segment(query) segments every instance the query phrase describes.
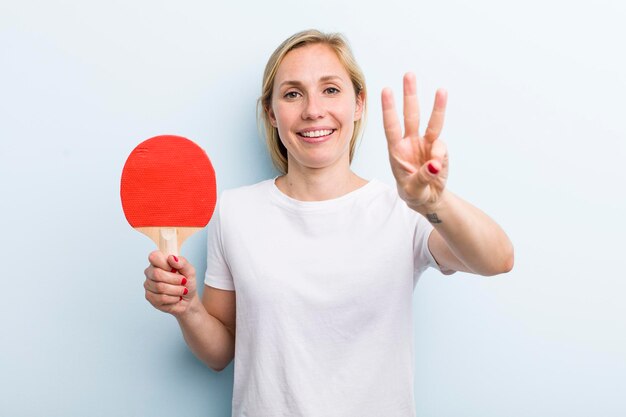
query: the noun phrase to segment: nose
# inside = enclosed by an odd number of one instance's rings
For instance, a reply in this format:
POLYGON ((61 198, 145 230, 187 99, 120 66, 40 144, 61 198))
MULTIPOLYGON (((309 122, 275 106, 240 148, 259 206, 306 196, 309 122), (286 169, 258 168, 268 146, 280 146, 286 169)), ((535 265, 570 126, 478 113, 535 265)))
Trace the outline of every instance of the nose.
POLYGON ((321 99, 312 95, 308 95, 305 102, 302 114, 302 118, 306 120, 323 118, 325 111, 321 99))

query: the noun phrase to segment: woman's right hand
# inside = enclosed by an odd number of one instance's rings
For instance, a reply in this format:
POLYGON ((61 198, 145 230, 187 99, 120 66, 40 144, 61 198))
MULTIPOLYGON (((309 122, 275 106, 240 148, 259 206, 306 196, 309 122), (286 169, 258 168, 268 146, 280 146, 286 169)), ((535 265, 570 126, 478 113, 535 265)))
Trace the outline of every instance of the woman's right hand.
POLYGON ((144 271, 146 279, 144 283, 145 293, 145 298, 157 309, 164 312, 169 313, 177 317, 187 312, 192 301, 196 296, 196 277, 195 268, 184 258, 171 255, 167 257, 160 251, 153 251, 149 256, 150 266, 144 271))

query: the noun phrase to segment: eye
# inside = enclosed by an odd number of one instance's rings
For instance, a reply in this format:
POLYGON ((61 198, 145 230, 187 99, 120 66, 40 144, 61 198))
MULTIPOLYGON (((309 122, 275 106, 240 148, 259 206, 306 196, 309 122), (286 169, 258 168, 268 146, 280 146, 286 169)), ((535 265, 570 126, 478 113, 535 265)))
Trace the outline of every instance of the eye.
POLYGON ((337 94, 341 91, 335 87, 329 87, 324 90, 327 93, 332 95, 337 94))
POLYGON ((295 91, 290 91, 286 93, 285 92, 284 98, 290 99, 294 99, 298 97, 299 95, 299 93, 295 91))

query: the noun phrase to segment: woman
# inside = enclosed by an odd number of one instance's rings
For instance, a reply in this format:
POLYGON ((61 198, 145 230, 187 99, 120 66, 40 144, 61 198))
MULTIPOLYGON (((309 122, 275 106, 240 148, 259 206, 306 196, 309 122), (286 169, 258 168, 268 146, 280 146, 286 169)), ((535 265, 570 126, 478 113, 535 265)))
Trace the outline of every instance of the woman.
POLYGON ((288 38, 274 53, 266 66, 262 96, 259 100, 272 159, 283 176, 223 193, 209 231, 207 270, 202 300, 197 296, 195 269, 184 259, 152 252, 146 275, 146 298, 157 308, 176 316, 190 349, 213 370, 222 370, 235 358, 233 416, 414 416, 412 322, 412 291, 421 273, 430 265, 447 274, 460 270, 489 276, 511 270, 513 262, 513 247, 500 227, 479 210, 445 189, 448 167, 447 148, 440 139, 446 104, 446 92, 438 90, 432 115, 423 136, 419 132, 419 114, 414 75, 404 77, 404 135, 396 113, 390 89, 382 92, 383 114, 391 167, 397 183, 397 191, 375 180, 367 181, 352 172, 350 166, 366 105, 365 80, 342 36, 307 30, 288 38))

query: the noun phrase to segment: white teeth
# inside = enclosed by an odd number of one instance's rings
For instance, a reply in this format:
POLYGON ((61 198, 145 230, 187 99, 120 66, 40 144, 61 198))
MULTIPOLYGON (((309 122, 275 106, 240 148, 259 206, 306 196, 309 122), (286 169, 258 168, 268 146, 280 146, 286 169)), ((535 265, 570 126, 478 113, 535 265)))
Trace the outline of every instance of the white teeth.
POLYGON ((317 131, 302 132, 301 135, 307 137, 319 137, 329 135, 334 131, 332 130, 315 130, 317 131))

